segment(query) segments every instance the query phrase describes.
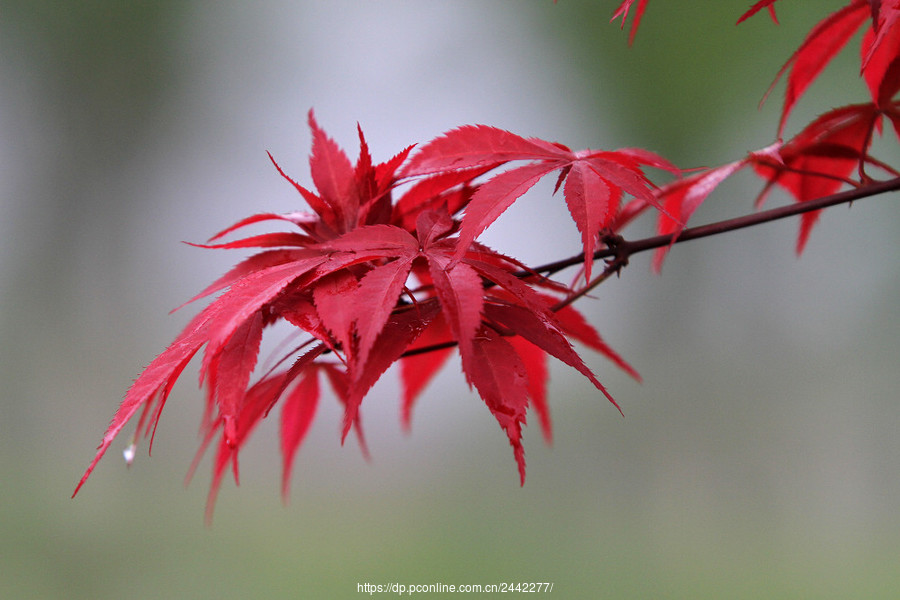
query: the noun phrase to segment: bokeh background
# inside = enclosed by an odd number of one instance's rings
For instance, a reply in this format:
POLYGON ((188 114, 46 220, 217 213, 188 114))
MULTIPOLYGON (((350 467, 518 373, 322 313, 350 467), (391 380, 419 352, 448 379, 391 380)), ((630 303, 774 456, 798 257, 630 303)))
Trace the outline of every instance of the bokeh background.
MULTIPOLYGON (((340 409, 328 396, 297 462, 290 504, 279 498, 280 460, 271 422, 260 428, 241 458, 241 486, 225 481, 211 528, 203 523, 209 460, 186 489, 182 481, 194 453, 202 401, 189 368, 165 409, 150 460, 144 444, 131 470, 121 458, 125 437, 112 448, 75 501, 70 495, 131 379, 174 337, 193 312, 167 313, 244 255, 187 247, 248 214, 302 209, 301 201, 267 161, 267 149, 299 180, 309 184, 307 110, 354 156, 359 121, 377 161, 462 123, 484 123, 581 147, 645 146, 685 167, 721 164, 774 141, 781 90, 759 111, 756 105, 778 69, 814 23, 846 2, 784 3, 777 27, 763 14, 735 28, 749 0, 702 3, 651 2, 634 47, 609 19, 618 1, 451 2, 314 0, 269 2, 0 0, 0 596, 7 598, 273 598, 357 596, 357 583, 447 583, 552 582, 558 598, 894 598, 900 589, 900 370, 900 252, 896 198, 870 199, 826 212, 801 259, 793 254, 797 222, 784 222, 678 246, 658 277, 644 255, 580 306, 605 336, 645 377, 638 385, 595 356, 584 357, 625 408, 624 419, 579 376, 554 366, 551 393, 556 439, 548 448, 533 425, 525 433, 529 478, 522 489, 505 436, 452 363, 420 400, 409 436, 401 431, 395 377, 388 375, 362 406, 373 461, 366 463, 353 440, 339 446, 340 409)), ((579 239, 561 203, 545 185, 512 208, 486 235, 487 242, 535 264, 577 253, 579 239)), ((790 132, 830 107, 864 100, 854 41, 814 87, 791 120, 790 132)), ((750 211, 759 184, 748 173, 726 183, 696 215, 696 224, 750 211)))

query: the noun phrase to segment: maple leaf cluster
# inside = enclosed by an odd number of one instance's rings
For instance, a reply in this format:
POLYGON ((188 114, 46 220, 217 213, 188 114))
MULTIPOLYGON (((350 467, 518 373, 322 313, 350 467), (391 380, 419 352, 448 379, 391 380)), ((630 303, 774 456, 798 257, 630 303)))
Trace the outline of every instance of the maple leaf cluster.
POLYGON ((318 125, 310 111, 312 191, 293 180, 273 161, 280 174, 294 187, 313 212, 253 215, 214 235, 202 248, 261 248, 188 301, 220 293, 143 372, 128 391, 79 487, 128 421, 138 414, 137 431, 151 436, 172 387, 190 360, 203 348, 199 377, 207 392, 200 453, 217 439, 209 506, 229 464, 237 477, 238 453, 252 431, 277 403, 281 405, 281 446, 284 466, 283 491, 286 496, 294 457, 315 415, 322 381, 327 382, 344 408, 342 440, 354 429, 365 452, 360 406, 367 392, 392 364, 399 361, 403 385, 402 418, 407 426, 415 399, 456 348, 469 386, 475 388, 508 437, 524 483, 525 467, 522 432, 529 406, 534 409, 548 440, 551 421, 546 400, 547 356, 553 356, 585 376, 611 402, 616 403, 570 344, 573 339, 603 354, 635 378, 637 374, 565 299, 571 289, 476 241, 479 234, 542 177, 558 171, 557 184, 584 239, 584 268, 588 279, 600 233, 616 218, 624 194, 653 203, 654 187, 641 169, 651 166, 677 171, 659 156, 640 150, 574 152, 564 146, 484 126, 462 127, 449 132, 411 154, 411 147, 383 163, 374 165, 361 129, 359 156, 355 164, 318 125), (306 336, 305 341, 252 382, 264 329, 285 321, 306 336), (291 230, 260 234, 226 242, 220 241, 242 227, 265 221, 283 221, 291 230), (525 163, 479 182, 475 179, 511 162, 525 163))
MULTIPOLYGON (((658 155, 637 148, 573 151, 566 146, 482 125, 457 127, 413 151, 412 145, 384 163, 374 164, 361 128, 355 164, 319 126, 310 110, 312 191, 271 162, 307 204, 311 212, 258 214, 241 220, 197 247, 220 249, 259 249, 188 301, 216 296, 137 378, 117 411, 75 493, 128 422, 137 416, 137 428, 125 456, 130 462, 138 436, 151 437, 176 380, 200 350, 200 382, 206 389, 206 407, 200 428, 202 441, 191 472, 206 449, 215 446, 209 512, 228 467, 238 479, 238 454, 257 424, 279 404, 283 494, 287 498, 293 461, 314 418, 323 385, 328 385, 343 408, 342 441, 353 429, 366 453, 360 406, 371 387, 397 362, 402 383, 401 420, 408 428, 415 400, 455 351, 468 384, 475 389, 510 441, 522 484, 526 476, 522 434, 529 408, 535 410, 544 438, 551 440, 551 420, 546 394, 548 356, 556 358, 586 377, 613 405, 619 406, 575 351, 573 341, 598 352, 638 380, 638 373, 611 349, 571 303, 625 264, 627 253, 616 254, 622 228, 648 209, 656 209, 659 231, 673 245, 694 212, 723 180, 748 166, 766 181, 758 204, 773 185, 782 186, 801 204, 832 194, 845 185, 860 187, 872 181, 866 168, 876 167, 898 177, 900 173, 868 154, 872 139, 886 117, 900 137, 900 113, 894 97, 900 89, 900 10, 895 3, 855 0, 818 24, 777 75, 787 74, 787 90, 776 142, 735 162, 686 174, 658 155), (551 175, 581 236, 583 252, 565 265, 582 263, 582 274, 567 286, 552 279, 556 267, 531 268, 478 242, 481 234, 539 180, 551 175), (871 93, 871 102, 831 109, 786 142, 780 139, 790 110, 826 64, 865 22, 870 24, 862 40, 861 71, 871 93), (270 368, 257 367, 263 333, 277 323, 285 323, 303 337, 270 368), (288 229, 225 241, 239 229, 265 221, 279 221, 288 229), (647 176, 648 167, 670 173, 675 179, 659 188, 647 176), (598 276, 592 269, 599 256, 615 256, 598 276)), ((804 213, 797 245, 801 251, 816 219, 817 211, 804 213)), ((767 7, 774 21, 774 0, 757 2, 738 22, 767 7)), ((648 1, 640 0, 630 34, 633 38, 648 1)), ((613 16, 625 20, 634 0, 625 0, 613 16)), ((659 269, 668 247, 660 247, 653 263, 659 269)))
MULTIPOLYGON (((664 186, 655 197, 663 205, 659 211, 658 230, 660 234, 673 234, 673 243, 694 212, 720 183, 744 167, 751 167, 766 183, 755 204, 762 206, 768 191, 775 185, 780 186, 798 202, 809 202, 835 193, 845 185, 860 187, 873 182, 866 167, 875 167, 893 176, 900 176, 896 169, 870 155, 869 151, 876 133, 880 134, 886 118, 900 140, 900 104, 894 99, 900 91, 900 2, 881 0, 853 0, 817 24, 777 74, 769 93, 782 76, 788 76, 776 142, 765 148, 750 152, 742 159, 702 171, 664 186), (860 70, 871 96, 870 102, 839 107, 824 113, 786 142, 782 138, 789 115, 808 87, 862 26, 867 23, 860 49, 860 70)), ((802 214, 796 250, 802 252, 821 211, 815 210, 802 214)), ((766 7, 776 25, 775 0, 760 0, 737 20, 738 25, 766 7)), ((634 38, 649 0, 639 0, 630 31, 630 41, 634 38)), ((613 20, 621 17, 623 28, 634 0, 625 0, 613 15, 613 20)), ((654 258, 654 267, 659 269, 667 249, 661 247, 654 258)))

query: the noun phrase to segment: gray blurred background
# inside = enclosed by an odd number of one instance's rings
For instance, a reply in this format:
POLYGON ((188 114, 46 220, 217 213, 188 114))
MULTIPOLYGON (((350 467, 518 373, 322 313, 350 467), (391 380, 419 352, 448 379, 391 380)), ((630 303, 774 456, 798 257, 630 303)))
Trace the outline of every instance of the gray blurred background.
MULTIPOLYGON (((846 2, 784 3, 778 28, 764 15, 734 27, 750 0, 703 3, 651 2, 634 47, 608 19, 619 1, 456 1, 158 2, 1 0, 0 9, 0 596, 6 598, 273 598, 357 596, 357 582, 446 583, 553 582, 557 597, 752 598, 894 598, 900 586, 900 468, 898 215, 895 197, 870 199, 826 212, 801 259, 793 254, 797 222, 784 222, 678 246, 658 277, 644 255, 580 306, 605 337, 645 376, 639 385, 587 351, 583 356, 624 407, 624 419, 578 375, 554 364, 550 392, 556 441, 548 448, 533 423, 525 433, 529 478, 522 489, 506 437, 451 363, 418 403, 410 436, 400 430, 396 377, 388 374, 362 406, 373 459, 367 464, 354 441, 339 446, 340 409, 328 395, 296 464, 291 503, 279 499, 280 457, 272 423, 263 424, 241 457, 241 487, 226 479, 211 529, 202 524, 210 459, 187 489, 181 484, 195 450, 202 401, 190 366, 163 413, 151 460, 144 444, 129 471, 120 455, 131 429, 112 447, 76 500, 68 499, 128 384, 195 313, 166 314, 245 255, 187 247, 252 212, 296 210, 304 205, 267 161, 269 149, 288 172, 309 185, 307 110, 314 106, 320 124, 354 156, 359 121, 377 161, 462 123, 484 123, 585 148, 646 147, 685 167, 721 164, 774 141, 782 88, 761 111, 756 105, 776 72, 815 21, 846 2)), ((486 242, 534 264, 576 254, 579 236, 548 184, 526 197, 487 232, 486 242)), ((790 131, 833 106, 865 100, 854 40, 795 112, 790 131)), ((746 173, 725 184, 696 215, 695 224, 750 211, 759 183, 746 173)), ((649 234, 649 222, 631 233, 649 234)))

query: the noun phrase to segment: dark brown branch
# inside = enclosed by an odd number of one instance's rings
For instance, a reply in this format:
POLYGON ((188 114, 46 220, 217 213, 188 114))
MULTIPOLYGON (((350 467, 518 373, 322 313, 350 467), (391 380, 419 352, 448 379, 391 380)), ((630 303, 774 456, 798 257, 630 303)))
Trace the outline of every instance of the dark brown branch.
MULTIPOLYGON (((682 230, 680 234, 668 234, 650 237, 632 241, 620 240, 613 246, 600 249, 594 253, 593 259, 598 260, 614 257, 627 257, 637 253, 687 241, 716 235, 786 218, 869 197, 900 190, 900 176, 889 180, 876 182, 806 202, 799 202, 730 219, 682 230)), ((561 260, 536 267, 532 270, 542 273, 552 274, 571 266, 581 264, 584 259, 583 253, 561 260)))

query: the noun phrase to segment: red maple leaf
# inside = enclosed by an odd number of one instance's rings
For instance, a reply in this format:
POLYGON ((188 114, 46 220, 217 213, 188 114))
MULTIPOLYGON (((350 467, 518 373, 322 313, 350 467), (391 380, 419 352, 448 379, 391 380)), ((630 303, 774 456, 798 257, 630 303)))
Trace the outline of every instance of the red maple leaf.
MULTIPOLYGON (((893 99, 900 89, 900 3, 880 0, 853 0, 847 5, 823 19, 813 28, 778 73, 769 92, 783 75, 787 74, 787 86, 778 132, 782 133, 789 115, 809 86, 870 16, 871 24, 862 39, 860 69, 872 97, 872 104, 854 105, 832 110, 812 122, 787 143, 777 142, 763 151, 751 153, 745 158, 674 181, 655 192, 660 205, 658 231, 662 234, 672 234, 673 243, 695 210, 722 181, 749 164, 767 181, 766 186, 758 201, 759 206, 773 184, 781 185, 799 202, 806 202, 837 192, 843 184, 861 185, 870 181, 865 171, 867 165, 874 165, 896 175, 894 170, 870 156, 868 150, 875 132, 880 130, 882 118, 888 116, 896 130, 898 126, 897 105, 893 99), (859 177, 851 177, 855 169, 859 177)), ((626 205, 613 224, 617 230, 646 209, 649 203, 639 198, 626 205)), ((820 211, 803 213, 796 251, 802 252, 820 211)), ((766 7, 776 24, 775 0, 759 0, 738 19, 739 24, 766 7)), ((654 256, 654 269, 659 269, 668 248, 660 248, 654 256)), ((632 1, 625 1, 614 15, 626 17, 632 1)), ((645 7, 642 1, 633 25, 632 36, 645 7)))
MULTIPOLYGON (((871 26, 866 30, 861 47, 861 63, 860 70, 866 81, 874 103, 884 108, 900 88, 900 5, 882 0, 852 0, 849 4, 828 16, 815 26, 777 74, 772 86, 787 72, 788 80, 779 128, 779 136, 783 132, 789 114, 810 85, 870 16, 871 26)), ((774 19, 773 0, 763 0, 752 7, 738 22, 743 21, 765 6, 770 7, 774 19)))
POLYGON ((861 43, 862 71, 874 103, 880 107, 887 107, 900 89, 900 5, 895 3, 886 6, 882 4, 874 17, 875 27, 867 30, 861 43))
MULTIPOLYGON (((648 2, 648 0, 639 0, 632 23, 629 34, 629 45, 633 43, 635 37, 648 2)), ((614 13, 610 20, 611 22, 620 17, 622 20, 621 26, 623 29, 634 0, 624 0, 614 13)))
POLYGON ((844 46, 865 20, 869 12, 869 2, 865 0, 853 0, 850 4, 830 15, 818 23, 809 33, 803 42, 779 71, 772 86, 780 79, 783 74, 789 71, 784 103, 778 130, 780 136, 783 131, 788 117, 797 102, 809 86, 834 57, 844 46))
POLYGON ((504 130, 480 125, 461 127, 450 131, 421 148, 411 159, 404 171, 405 176, 440 175, 456 171, 470 173, 474 168, 484 172, 515 161, 529 161, 524 165, 501 172, 479 185, 468 202, 461 226, 459 247, 461 252, 512 204, 545 176, 559 170, 556 190, 562 187, 567 207, 582 237, 585 260, 585 277, 590 280, 592 258, 600 231, 609 227, 618 215, 623 194, 654 204, 653 185, 642 170, 642 166, 650 166, 676 173, 680 171, 661 157, 645 150, 623 149, 616 151, 585 150, 574 152, 564 145, 533 138, 524 138, 504 130))
MULTIPOLYGON (((658 271, 669 247, 674 243, 694 212, 720 183, 746 166, 751 166, 767 183, 756 203, 761 206, 772 186, 777 184, 786 190, 797 202, 806 202, 836 193, 842 187, 863 185, 871 180, 866 171, 867 166, 880 168, 895 176, 900 174, 868 153, 875 133, 880 131, 884 117, 889 118, 900 140, 900 108, 893 102, 882 107, 869 103, 838 108, 823 114, 786 143, 777 142, 766 148, 750 153, 743 159, 705 170, 667 184, 657 191, 657 201, 663 205, 658 217, 658 233, 673 235, 670 245, 655 252, 653 268, 658 271)), ((803 213, 795 251, 801 254, 820 215, 820 210, 803 213)), ((637 205, 629 209, 629 217, 641 211, 647 205, 637 205)))
MULTIPOLYGON (((858 186, 869 182, 870 178, 866 171, 867 165, 886 170, 895 176, 900 175, 887 165, 871 157, 868 152, 876 132, 880 131, 883 118, 888 116, 900 140, 900 110, 895 103, 881 108, 875 104, 852 105, 832 110, 820 116, 778 150, 779 161, 762 161, 754 164, 754 170, 768 182, 758 202, 762 203, 769 188, 775 184, 781 186, 799 202, 807 202, 835 193, 845 185, 858 186)), ((803 213, 796 248, 798 254, 802 252, 821 211, 803 213)))
POLYGON ((557 169, 569 209, 583 233, 587 267, 599 231, 615 218, 624 192, 652 204, 651 185, 641 170, 642 165, 675 170, 659 156, 640 150, 570 152, 566 147, 482 126, 458 129, 424 146, 409 162, 409 148, 382 164, 374 164, 360 129, 360 154, 355 165, 309 114, 313 150, 309 160, 315 192, 294 181, 272 160, 279 173, 297 190, 312 212, 263 213, 244 218, 196 247, 220 249, 261 248, 201 291, 190 302, 217 295, 162 354, 149 364, 128 392, 75 492, 79 490, 128 420, 139 414, 137 434, 152 435, 172 386, 192 358, 201 352, 200 381, 206 388, 206 408, 201 425, 202 443, 188 477, 207 447, 215 446, 208 517, 229 464, 237 481, 239 452, 257 424, 281 403, 282 494, 287 497, 293 462, 315 415, 320 395, 319 375, 325 375, 344 412, 342 439, 353 429, 367 453, 360 417, 361 402, 377 380, 399 360, 404 387, 403 422, 407 425, 414 398, 442 366, 451 347, 459 352, 466 381, 476 390, 509 439, 523 483, 525 467, 522 431, 529 406, 536 408, 545 437, 550 440, 550 420, 546 397, 546 356, 553 356, 582 374, 615 405, 612 398, 574 350, 568 337, 595 349, 636 377, 635 373, 562 298, 570 291, 475 241, 478 234, 537 179, 557 169), (262 373, 257 364, 264 330, 280 320, 294 327, 306 339, 262 373), (226 237, 246 227, 276 221, 292 229, 224 241, 226 237), (523 160, 531 163, 480 182, 476 179, 506 163, 523 160), (417 178, 395 202, 395 187, 417 178), (452 217, 466 210, 462 223, 452 217))

